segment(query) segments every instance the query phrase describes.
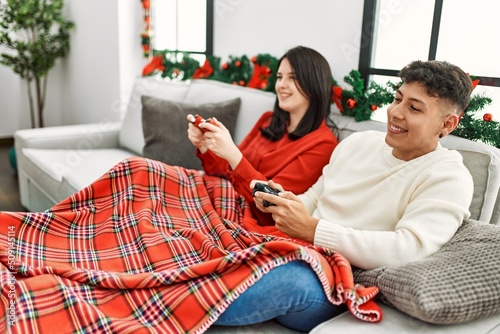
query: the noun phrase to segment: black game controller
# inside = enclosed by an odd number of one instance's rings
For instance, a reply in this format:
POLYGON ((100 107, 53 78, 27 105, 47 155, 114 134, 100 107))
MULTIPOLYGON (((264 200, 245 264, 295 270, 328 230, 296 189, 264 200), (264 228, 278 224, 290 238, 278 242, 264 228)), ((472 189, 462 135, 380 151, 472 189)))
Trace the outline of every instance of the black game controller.
MULTIPOLYGON (((268 185, 263 183, 256 183, 252 191, 252 195, 255 196, 255 194, 258 190, 259 191, 270 194, 277 195, 278 195, 280 191, 276 189, 272 188, 268 185)), ((276 205, 265 200, 263 200, 263 206, 266 207, 271 206, 273 206, 276 205)))

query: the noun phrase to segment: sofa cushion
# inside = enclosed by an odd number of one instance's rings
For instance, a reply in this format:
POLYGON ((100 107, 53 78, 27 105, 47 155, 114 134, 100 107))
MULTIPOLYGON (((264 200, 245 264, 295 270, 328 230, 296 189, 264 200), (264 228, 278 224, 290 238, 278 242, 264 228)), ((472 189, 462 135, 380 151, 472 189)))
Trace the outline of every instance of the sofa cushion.
POLYGON ((443 248, 433 255, 422 260, 395 267, 385 267, 367 271, 355 270, 354 275, 356 283, 379 286, 380 291, 379 297, 386 303, 414 317, 426 322, 438 324, 453 324, 465 322, 491 315, 500 314, 500 226, 467 219, 459 229, 455 235, 443 248))
POLYGON ((246 136, 253 126, 264 112, 273 110, 276 97, 273 93, 251 88, 234 85, 212 80, 202 79, 192 80, 189 90, 185 96, 184 102, 189 103, 197 103, 220 102, 228 100, 237 97, 241 98, 241 103, 240 112, 236 124, 233 139, 236 144, 240 143, 242 139, 246 136))
POLYGON ((189 88, 189 83, 185 82, 171 81, 154 77, 139 78, 136 79, 132 93, 130 97, 119 135, 119 146, 141 156, 144 145, 144 141, 143 130, 141 124, 141 117, 142 107, 141 96, 146 95, 159 98, 182 102, 189 88))
POLYGON ((462 154, 464 163, 471 173, 474 183, 474 194, 470 209, 472 219, 499 224, 494 211, 496 202, 500 189, 500 174, 498 170, 500 166, 500 150, 492 146, 458 137, 451 135, 442 139, 442 145, 450 149, 454 149, 462 154))
POLYGON ((225 125, 233 136, 234 130, 240 107, 241 101, 239 98, 217 103, 195 104, 177 102, 159 99, 150 96, 142 95, 142 101, 143 106, 142 113, 142 122, 145 144, 143 151, 145 157, 161 161, 170 165, 181 166, 192 169, 202 169, 201 163, 195 154, 195 149, 193 145, 189 140, 187 136, 187 114, 198 114, 204 118, 215 117, 225 125))
POLYGON ((500 188, 498 193, 496 202, 494 206, 491 222, 489 223, 500 225, 500 188))
MULTIPOLYGON (((383 320, 378 323, 373 323, 362 321, 352 316, 349 312, 345 312, 336 317, 322 323, 309 332, 309 334, 333 334, 337 333, 372 334, 472 334, 499 334, 494 330, 500 328, 500 317, 494 315, 478 320, 472 322, 457 324, 451 324, 446 326, 434 324, 430 324, 408 316, 403 312, 383 304, 379 306, 381 307, 383 314, 383 320)), ((275 333, 264 328, 260 333, 275 333)), ((245 331, 236 333, 250 333, 245 331)))

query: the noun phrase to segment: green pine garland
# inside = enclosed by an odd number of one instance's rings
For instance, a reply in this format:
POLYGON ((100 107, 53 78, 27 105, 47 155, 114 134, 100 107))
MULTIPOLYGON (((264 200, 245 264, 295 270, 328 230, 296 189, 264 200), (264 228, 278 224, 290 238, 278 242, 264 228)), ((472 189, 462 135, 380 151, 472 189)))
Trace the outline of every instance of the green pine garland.
POLYGON ((187 80, 191 78, 195 70, 200 66, 199 62, 191 57, 189 53, 182 53, 165 50, 153 50, 153 57, 159 55, 163 56, 163 65, 165 68, 161 73, 161 77, 166 78, 174 79, 187 80))
MULTIPOLYGON (((351 89, 342 89, 332 77, 333 95, 332 101, 337 104, 343 115, 354 117, 357 122, 371 119, 373 111, 380 107, 389 104, 393 101, 395 92, 400 83, 396 84, 389 81, 386 85, 381 85, 372 81, 365 89, 365 83, 359 71, 353 69, 344 79, 345 84, 351 85, 351 89)), ((244 86, 255 84, 251 80, 258 65, 266 68, 258 77, 262 81, 257 81, 256 89, 274 92, 278 59, 268 54, 258 54, 250 59, 244 55, 240 57, 230 56, 228 61, 222 64, 220 58, 215 56, 207 56, 208 65, 214 71, 209 75, 203 76, 203 78, 244 86)), ((474 115, 493 102, 490 98, 478 94, 471 96, 471 100, 465 111, 460 123, 452 134, 470 140, 482 142, 500 148, 500 123, 492 120, 491 114, 485 113, 482 117, 474 115)), ((201 69, 199 62, 191 57, 189 53, 182 53, 165 50, 153 50, 153 56, 159 56, 163 59, 160 68, 156 64, 152 71, 144 75, 161 75, 161 77, 179 80, 186 80, 191 79, 196 71, 201 69)))
POLYGON ((500 148, 500 123, 491 119, 491 114, 487 113, 480 118, 476 115, 477 112, 483 110, 485 106, 490 105, 492 101, 492 99, 483 95, 476 94, 472 96, 469 104, 465 111, 463 116, 457 128, 453 132, 452 134, 458 136, 474 141, 479 141, 495 147, 500 148))
POLYGON ((342 95, 341 102, 344 116, 345 115, 354 117, 356 121, 362 121, 371 119, 372 113, 374 111, 378 108, 391 103, 394 98, 394 88, 390 82, 384 87, 372 81, 366 90, 365 88, 365 84, 360 72, 356 70, 352 70, 348 75, 344 77, 344 82, 352 86, 352 89, 348 90, 342 90, 342 95))
POLYGON ((250 61, 247 56, 244 55, 240 57, 233 56, 229 56, 229 61, 223 63, 218 79, 220 81, 237 85, 244 86, 246 85, 252 73, 252 66, 250 61))
POLYGON ((221 58, 216 56, 211 55, 206 57, 209 63, 213 70, 213 73, 209 76, 204 78, 206 79, 210 79, 220 81, 221 63, 221 58))

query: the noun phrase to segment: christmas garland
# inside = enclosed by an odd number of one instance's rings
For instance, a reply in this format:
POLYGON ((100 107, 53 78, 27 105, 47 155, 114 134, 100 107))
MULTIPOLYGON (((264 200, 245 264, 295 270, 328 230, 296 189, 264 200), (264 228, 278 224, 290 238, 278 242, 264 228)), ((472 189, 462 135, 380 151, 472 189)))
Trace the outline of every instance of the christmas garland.
MULTIPOLYGON (((164 78, 179 80, 200 79, 200 78, 220 81, 236 85, 274 92, 278 59, 268 54, 259 54, 251 58, 244 56, 230 56, 228 61, 221 63, 221 57, 207 56, 203 66, 189 54, 165 50, 153 50, 152 56, 148 64, 143 68, 142 75, 147 76, 159 75, 164 78)), ((332 77, 332 101, 344 115, 353 117, 357 122, 371 119, 373 111, 392 102, 394 98, 395 91, 399 85, 391 82, 383 86, 372 81, 366 89, 364 80, 359 71, 353 70, 344 77, 344 82, 352 87, 348 89, 342 88, 332 77)), ((491 104, 492 100, 484 95, 473 94, 457 128, 453 131, 454 135, 475 141, 479 141, 500 148, 500 122, 494 121, 490 113, 485 113, 481 116, 475 115, 487 105, 491 104)), ((473 80, 474 87, 478 84, 478 80, 473 80)))
MULTIPOLYGON (((495 147, 500 148, 500 122, 494 121, 491 113, 483 113, 482 116, 478 114, 486 106, 491 104, 492 99, 482 94, 473 94, 469 103, 457 127, 454 131, 453 134, 470 140, 483 142, 495 147)), ((480 80, 472 80, 474 89, 480 80)))
POLYGON ((372 112, 383 106, 391 103, 394 98, 395 88, 389 81, 386 88, 372 81, 366 90, 364 80, 358 70, 352 70, 348 75, 344 77, 344 82, 352 86, 351 90, 343 89, 334 81, 334 88, 335 102, 339 110, 345 115, 354 117, 356 121, 362 121, 371 119, 372 112))
POLYGON ((150 50, 152 42, 152 37, 151 14, 151 0, 141 0, 142 6, 144 10, 144 18, 145 28, 141 35, 141 42, 144 58, 148 58, 150 54, 150 50))
MULTIPOLYGON (((351 90, 343 90, 339 86, 336 92, 337 97, 335 101, 339 110, 345 115, 352 116, 358 121, 368 120, 371 119, 371 112, 384 105, 391 103, 394 98, 395 92, 401 83, 396 83, 388 82, 384 88, 372 81, 367 90, 365 90, 364 81, 359 71, 353 70, 344 78, 344 82, 352 86, 351 90)), ((469 104, 462 115, 459 124, 452 134, 469 140, 482 142, 500 149, 500 122, 494 121, 491 113, 484 113, 481 117, 480 113, 486 106, 491 104, 492 99, 483 95, 477 94, 472 94, 469 104)), ((475 77, 471 76, 473 87, 474 89, 479 82, 475 77)), ((334 81, 334 88, 338 85, 334 81)))
POLYGON ((221 64, 220 57, 212 56, 208 56, 201 67, 199 62, 191 57, 189 53, 176 52, 167 50, 153 50, 153 54, 149 63, 143 68, 142 75, 146 76, 159 75, 164 78, 184 80, 193 79, 210 79, 232 84, 273 92, 275 84, 278 59, 268 54, 259 54, 251 58, 251 59, 244 55, 239 57, 235 56, 229 56, 229 60, 221 64))

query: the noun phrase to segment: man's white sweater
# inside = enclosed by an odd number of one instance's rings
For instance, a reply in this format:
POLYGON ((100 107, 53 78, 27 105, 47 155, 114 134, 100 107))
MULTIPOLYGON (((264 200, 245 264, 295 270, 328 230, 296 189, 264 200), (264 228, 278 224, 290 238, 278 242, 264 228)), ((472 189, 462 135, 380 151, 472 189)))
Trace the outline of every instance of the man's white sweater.
POLYGON ((364 269, 370 269, 383 266, 398 265, 424 258, 436 252, 453 236, 463 221, 470 216, 469 209, 473 193, 473 181, 458 152, 445 149, 439 143, 436 150, 410 161, 402 161, 392 156, 392 148, 385 143, 385 133, 374 131, 366 131, 353 134, 343 140, 335 150, 321 177, 308 191, 299 196, 313 217, 320 219, 315 232, 315 245, 331 248, 346 257, 352 265, 364 269))

